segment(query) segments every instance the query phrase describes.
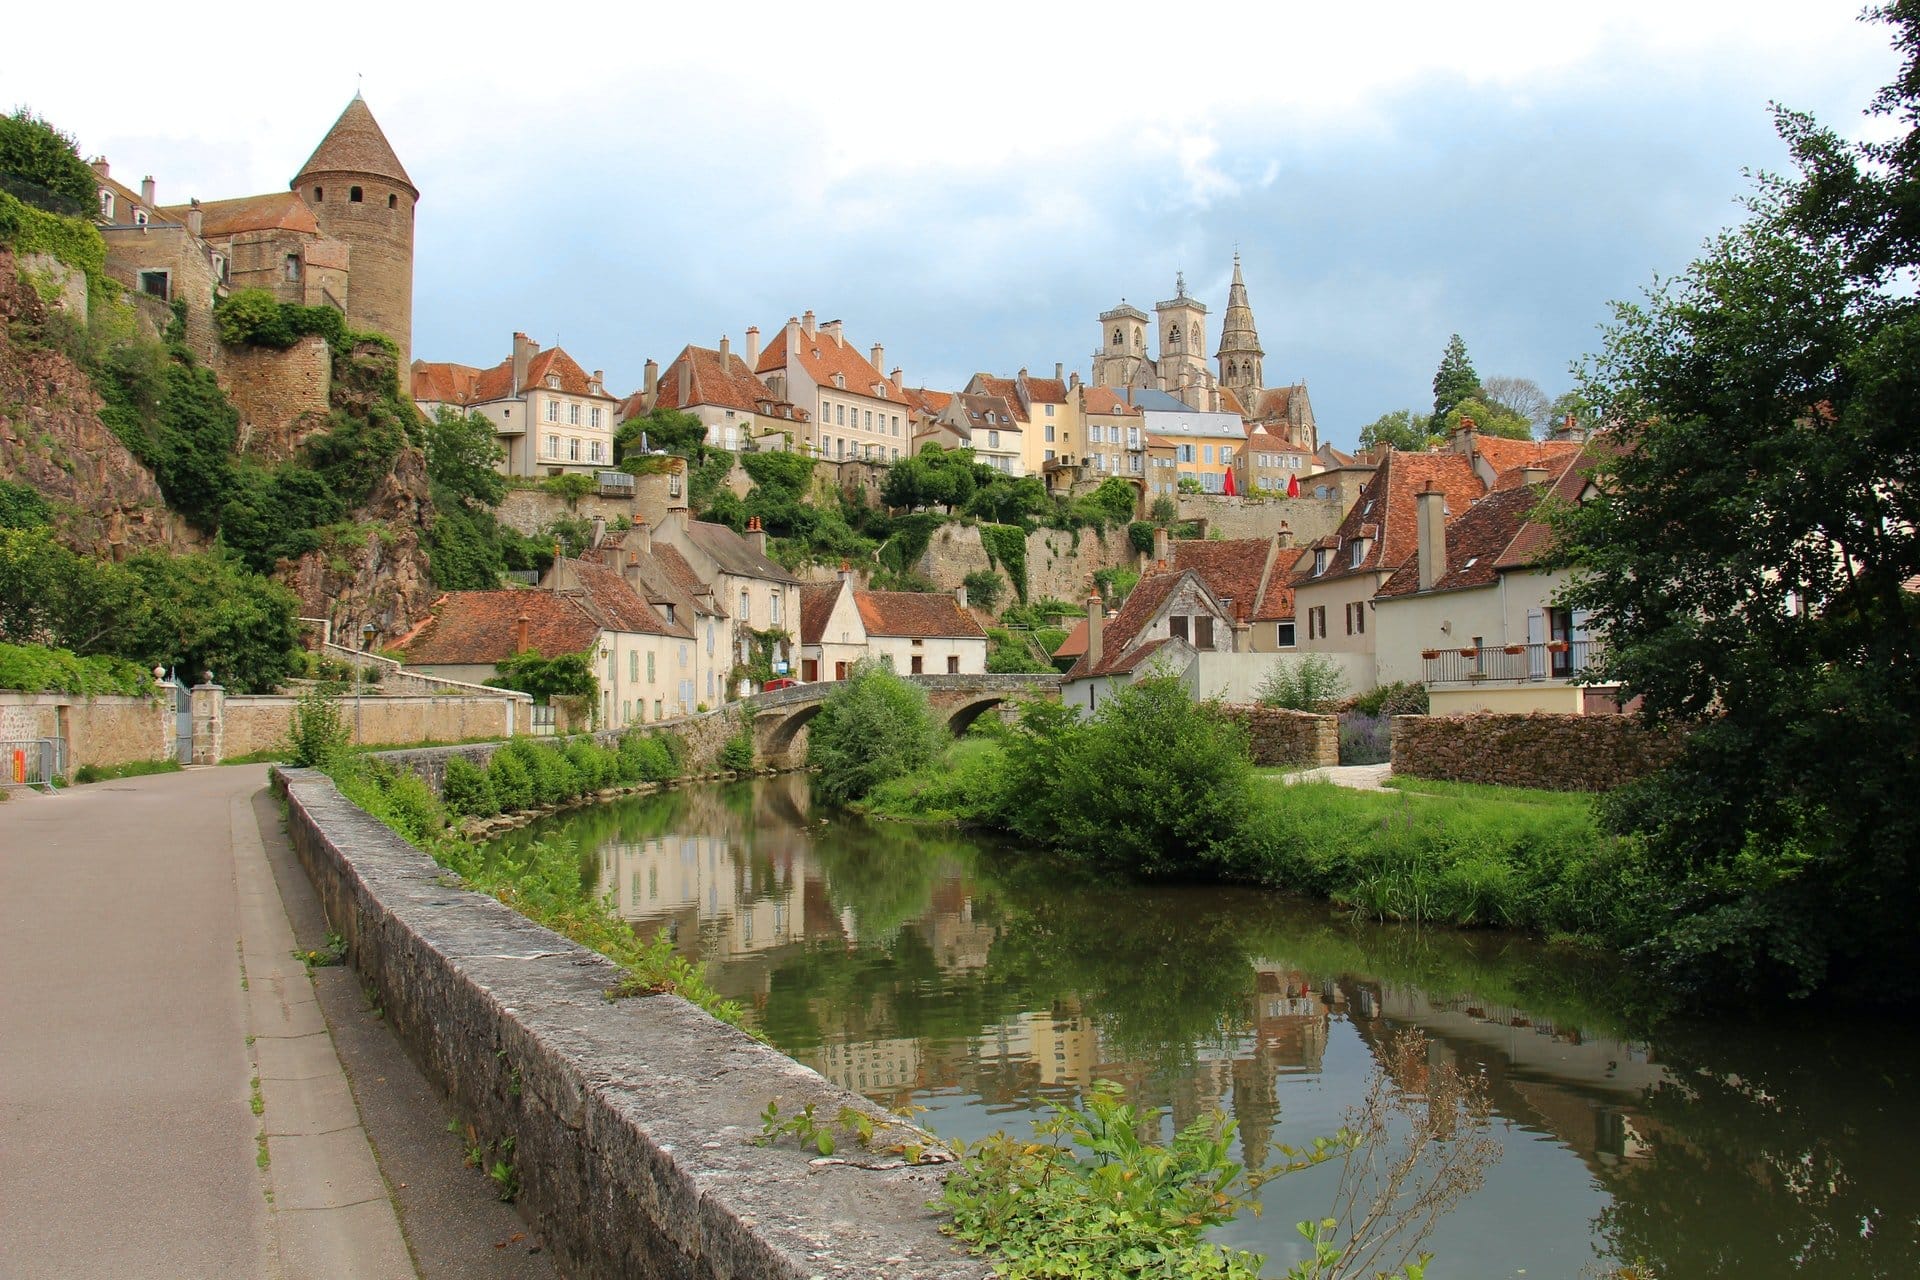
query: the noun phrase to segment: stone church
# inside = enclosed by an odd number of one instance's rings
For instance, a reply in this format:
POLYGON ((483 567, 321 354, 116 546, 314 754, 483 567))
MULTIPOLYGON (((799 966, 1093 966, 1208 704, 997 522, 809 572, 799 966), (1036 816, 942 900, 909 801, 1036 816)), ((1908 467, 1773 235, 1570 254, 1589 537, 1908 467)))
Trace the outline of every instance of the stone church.
POLYGON ((1264 384, 1263 356, 1237 252, 1222 331, 1212 369, 1207 354, 1207 306, 1187 294, 1183 273, 1177 273, 1174 298, 1156 304, 1153 318, 1125 301, 1100 315, 1101 339, 1092 364, 1092 385, 1118 389, 1148 389, 1166 392, 1198 412, 1231 412, 1304 451, 1318 448, 1317 431, 1304 383, 1272 389, 1264 384), (1154 355, 1148 355, 1147 327, 1154 326, 1154 355))

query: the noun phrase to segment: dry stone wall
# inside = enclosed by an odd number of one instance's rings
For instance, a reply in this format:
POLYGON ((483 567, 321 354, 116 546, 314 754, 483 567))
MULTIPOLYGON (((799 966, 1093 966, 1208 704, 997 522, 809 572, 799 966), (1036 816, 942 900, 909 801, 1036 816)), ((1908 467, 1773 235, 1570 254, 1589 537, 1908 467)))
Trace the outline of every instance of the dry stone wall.
POLYGON ((1684 739, 1677 733, 1650 730, 1631 716, 1535 713, 1446 716, 1395 716, 1391 722, 1392 771, 1432 779, 1566 791, 1607 791, 1664 767, 1679 755, 1684 739))
POLYGON ((1247 732, 1253 763, 1265 767, 1283 766, 1316 767, 1335 766, 1339 762, 1338 717, 1256 705, 1230 705, 1224 708, 1225 714, 1247 732))

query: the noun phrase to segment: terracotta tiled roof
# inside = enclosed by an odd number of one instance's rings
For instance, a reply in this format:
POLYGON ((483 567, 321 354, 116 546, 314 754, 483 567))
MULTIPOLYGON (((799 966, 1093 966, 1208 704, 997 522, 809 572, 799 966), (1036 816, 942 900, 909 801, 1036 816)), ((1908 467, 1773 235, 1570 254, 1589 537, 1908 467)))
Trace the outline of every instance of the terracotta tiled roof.
POLYGON ((982 373, 976 375, 969 385, 979 387, 975 395, 1000 398, 1006 401, 1015 420, 1021 423, 1028 421, 1028 415, 1019 395, 1016 379, 993 377, 982 373))
POLYGON ((1214 597, 1224 604, 1230 599, 1232 615, 1239 622, 1252 621, 1274 544, 1271 539, 1229 539, 1225 540, 1179 540, 1172 543, 1173 569, 1194 571, 1214 597))
POLYGON ((1256 622, 1288 621, 1295 617, 1295 606, 1293 589, 1287 582, 1290 565, 1295 558, 1294 551, 1284 548, 1276 560, 1271 580, 1252 620, 1256 622))
POLYGON ((1311 457, 1312 451, 1299 448, 1291 443, 1287 438, 1272 433, 1261 428, 1254 428, 1249 431, 1245 447, 1246 452, 1296 453, 1311 457))
MULTIPOLYGON (((771 412, 770 406, 782 403, 737 353, 730 352, 723 365, 719 351, 688 345, 662 373, 658 382, 657 406, 680 409, 708 405, 754 414, 771 412), (683 403, 680 397, 680 370, 684 365, 689 371, 689 396, 683 403)), ((805 421, 805 413, 795 411, 793 418, 805 421)))
POLYGON ((1287 387, 1264 389, 1257 398, 1249 418, 1258 421, 1272 421, 1284 418, 1288 415, 1295 387, 1287 387))
POLYGON ((925 388, 905 388, 899 394, 910 407, 929 416, 937 416, 944 411, 953 398, 951 393, 936 391, 925 388))
POLYGON ((617 570, 582 560, 563 561, 563 568, 580 590, 587 596, 590 610, 607 630, 630 633, 666 635, 692 639, 691 627, 677 620, 670 624, 642 598, 617 570))
MULTIPOLYGON (((480 404, 513 398, 513 362, 510 356, 498 364, 481 369, 455 364, 423 366, 429 369, 443 369, 468 372, 450 374, 446 389, 461 391, 463 395, 451 398, 453 403, 480 404)), ((596 393, 589 389, 588 376, 578 363, 561 348, 555 347, 535 354, 530 360, 523 389, 543 387, 549 374, 560 378, 560 390, 575 395, 615 399, 603 390, 596 393)), ((416 399, 443 397, 423 397, 419 391, 418 373, 424 362, 415 362, 416 399)), ((436 380, 435 388, 444 385, 436 380)))
MULTIPOLYGON (((613 398, 605 393, 604 389, 598 392, 591 390, 588 374, 563 348, 555 347, 538 352, 529 360, 525 387, 544 387, 550 377, 558 377, 560 384, 558 389, 569 394, 583 396, 596 395, 609 399, 613 398)), ((509 386, 511 371, 511 357, 508 361, 509 386)))
MULTIPOLYGON (((817 329, 810 338, 803 328, 795 331, 798 362, 815 384, 823 388, 903 403, 904 398, 885 376, 843 336, 837 339, 824 329, 817 329), (844 379, 844 388, 836 388, 834 377, 837 373, 844 379)), ((787 367, 789 360, 785 325, 774 328, 774 339, 762 353, 754 373, 761 374, 787 367)))
POLYGON ((1067 385, 1063 379, 1027 377, 1026 382, 1028 398, 1031 403, 1040 403, 1065 404, 1067 400, 1067 385))
POLYGON ((985 638, 985 632, 969 611, 961 608, 955 596, 942 593, 856 591, 854 598, 864 626, 870 636, 946 637, 985 638))
POLYGON ((969 430, 1002 429, 1014 430, 1019 427, 1016 407, 1001 397, 993 395, 959 393, 952 397, 951 402, 954 412, 948 416, 962 418, 969 430))
POLYGON ((1157 640, 1141 644, 1135 642, 1186 574, 1168 572, 1154 574, 1138 582, 1116 615, 1103 623, 1101 659, 1097 665, 1089 665, 1087 653, 1083 651, 1067 674, 1069 680, 1131 671, 1167 641, 1157 640))
POLYGON ((716 594, 708 584, 703 583, 677 547, 657 542, 653 544, 652 556, 674 588, 693 601, 705 612, 722 617, 728 616, 717 604, 711 608, 703 601, 716 598, 716 594))
POLYGON ((1520 469, 1530 466, 1544 466, 1558 472, 1559 465, 1579 453, 1582 445, 1571 441, 1533 441, 1491 436, 1476 432, 1474 446, 1479 455, 1485 458, 1496 474, 1509 484, 1521 484, 1520 469), (1507 473, 1511 473, 1511 479, 1507 481, 1507 473))
POLYGON ((417 401, 433 403, 466 404, 473 403, 482 372, 479 368, 446 362, 428 362, 415 360, 411 368, 413 398, 417 401))
POLYGON ((1414 554, 1417 538, 1417 493, 1431 485, 1444 493, 1448 521, 1462 516, 1486 491, 1465 455, 1447 452, 1409 453, 1391 449, 1367 483, 1363 493, 1347 513, 1332 540, 1337 553, 1330 556, 1326 572, 1314 577, 1310 562, 1291 584, 1298 588, 1355 574, 1395 571, 1414 554), (1359 566, 1352 565, 1344 549, 1356 538, 1364 536, 1372 539, 1359 566), (1370 524, 1378 534, 1362 532, 1370 524))
POLYGON ((1234 413, 1244 418, 1248 416, 1246 409, 1236 393, 1232 389, 1220 386, 1219 391, 1222 411, 1234 413))
POLYGON ((592 645, 602 628, 591 614, 584 595, 537 590, 451 591, 434 604, 431 616, 403 641, 401 647, 411 665, 477 665, 497 663, 517 653, 518 619, 528 618, 528 647, 549 658, 584 652, 592 645))
POLYGON ((1069 658, 1078 659, 1086 650, 1089 626, 1087 618, 1082 616, 1075 624, 1061 644, 1057 647, 1052 656, 1059 658, 1069 658))
MULTIPOLYGON (((1610 441, 1602 436, 1589 442, 1571 457, 1549 465, 1552 480, 1548 493, 1553 500, 1568 504, 1577 503, 1588 485, 1590 472, 1613 448, 1610 441)), ((1498 567, 1503 569, 1528 567, 1540 563, 1552 545, 1553 532, 1546 524, 1530 519, 1521 529, 1501 557, 1498 567)))
POLYGON ((819 644, 843 589, 849 585, 836 578, 829 582, 802 583, 800 590, 801 640, 802 645, 819 644))
MULTIPOLYGON (((1446 570, 1431 590, 1442 591, 1493 585, 1498 580, 1498 561, 1540 501, 1540 494, 1521 485, 1492 492, 1446 524, 1446 570)), ((1415 594, 1418 590, 1418 554, 1409 558, 1376 593, 1382 598, 1415 594)))
POLYGON ((1140 416, 1143 410, 1123 399, 1113 388, 1102 386, 1086 386, 1082 388, 1084 412, 1091 415, 1140 416))
POLYGON ((386 178, 405 186, 418 198, 418 192, 363 98, 356 94, 293 180, 294 187, 304 183, 311 175, 337 173, 362 173, 386 178))
MULTIPOLYGON (((222 200, 201 202, 202 238, 208 240, 224 239, 243 232, 267 230, 282 230, 318 236, 320 228, 310 209, 295 193, 290 191, 222 200)), ((171 222, 186 223, 190 206, 170 206, 159 211, 171 222)))

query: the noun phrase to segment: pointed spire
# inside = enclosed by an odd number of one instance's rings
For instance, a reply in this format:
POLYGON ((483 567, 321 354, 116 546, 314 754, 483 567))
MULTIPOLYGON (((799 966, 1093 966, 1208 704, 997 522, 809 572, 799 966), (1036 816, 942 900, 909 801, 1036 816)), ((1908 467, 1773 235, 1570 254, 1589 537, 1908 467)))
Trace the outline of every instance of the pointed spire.
POLYGON ((357 92, 289 186, 297 189, 313 174, 361 174, 383 178, 404 186, 418 199, 418 192, 363 98, 357 92))
POLYGON ((1263 378, 1261 359, 1263 355, 1241 269, 1239 254, 1235 252, 1231 286, 1219 345, 1216 350, 1221 385, 1235 391, 1249 415, 1256 411, 1252 396, 1261 389, 1263 378))
POLYGON ((1242 276, 1240 254, 1236 251, 1233 257, 1233 265, 1232 286, 1244 290, 1244 282, 1242 276))

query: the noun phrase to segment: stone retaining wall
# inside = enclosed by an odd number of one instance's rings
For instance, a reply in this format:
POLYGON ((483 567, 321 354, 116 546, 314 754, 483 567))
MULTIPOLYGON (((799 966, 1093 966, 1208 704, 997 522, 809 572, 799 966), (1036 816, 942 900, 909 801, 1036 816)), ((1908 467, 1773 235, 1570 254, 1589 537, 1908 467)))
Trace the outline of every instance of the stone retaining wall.
POLYGON ((890 1164, 846 1144, 847 1163, 817 1161, 793 1143, 757 1147, 758 1115, 772 1099, 788 1114, 810 1103, 824 1116, 850 1105, 886 1120, 877 1107, 674 996, 607 1001, 619 974, 613 964, 482 895, 447 886, 440 868, 340 796, 329 780, 308 770, 275 770, 276 783, 288 798, 290 838, 353 962, 409 1051, 486 1144, 510 1137, 521 1211, 547 1240, 562 1273, 576 1277, 674 1276, 703 1280, 985 1280, 990 1268, 955 1253, 924 1204, 940 1191, 938 1168, 863 1168, 856 1161, 890 1164))
POLYGON ((80 695, 0 691, 0 740, 65 739, 65 757, 61 767, 69 773, 85 765, 106 766, 169 759, 173 757, 175 717, 168 699, 125 696, 84 697, 80 695))
POLYGON ((1391 722, 1392 771, 1433 779, 1567 791, 1606 791, 1663 767, 1678 755, 1683 740, 1679 734, 1650 731, 1630 716, 1534 713, 1448 716, 1395 716, 1391 722))
MULTIPOLYGON (((506 694, 496 698, 453 696, 354 696, 349 692, 335 702, 355 744, 500 738, 526 733, 528 712, 524 702, 506 694)), ((218 710, 220 742, 218 760, 274 749, 286 741, 298 699, 281 695, 241 695, 224 697, 218 710)), ((202 745, 196 740, 196 759, 202 745)))
POLYGON ((1339 764, 1338 717, 1256 705, 1229 705, 1224 708, 1227 715, 1246 729, 1254 764, 1261 766, 1325 767, 1339 764))

